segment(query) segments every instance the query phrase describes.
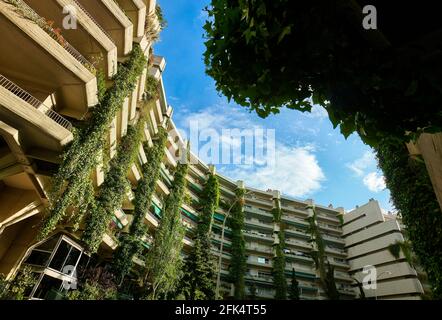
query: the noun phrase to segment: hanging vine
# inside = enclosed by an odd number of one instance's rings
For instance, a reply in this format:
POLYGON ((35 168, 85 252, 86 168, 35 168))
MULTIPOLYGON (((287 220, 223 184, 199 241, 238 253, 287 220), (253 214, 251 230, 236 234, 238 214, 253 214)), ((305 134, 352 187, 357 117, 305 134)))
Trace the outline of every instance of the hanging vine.
POLYGON ((419 260, 419 264, 423 267, 428 276, 428 279, 432 287, 433 298, 438 299, 442 299, 442 214, 430 179, 424 163, 411 158, 405 145, 389 140, 383 140, 376 149, 379 166, 382 170, 386 180, 386 184, 391 193, 392 200, 395 206, 400 212, 407 231, 408 238, 411 242, 413 251, 419 260))
POLYGON ((292 300, 300 300, 300 295, 299 284, 296 278, 296 273, 294 268, 292 268, 291 279, 291 284, 289 290, 289 299, 292 300))
POLYGON ((104 146, 106 133, 112 120, 128 95, 135 89, 136 81, 141 74, 146 64, 146 59, 139 45, 135 45, 128 60, 119 66, 118 71, 114 79, 113 85, 109 88, 101 98, 99 105, 93 108, 91 117, 87 125, 83 128, 74 132, 74 140, 63 153, 62 160, 57 173, 52 180, 52 186, 50 194, 50 205, 49 212, 42 224, 38 238, 43 239, 49 235, 63 218, 68 207, 81 205, 86 207, 90 205, 94 208, 93 197, 86 197, 89 204, 82 198, 80 203, 78 194, 85 194, 90 187, 91 172, 99 162, 99 155, 104 146))
POLYGON ((185 261, 183 278, 181 280, 181 290, 184 294, 187 300, 194 300, 198 299, 205 300, 211 300, 215 299, 215 291, 214 280, 216 272, 211 251, 211 240, 210 236, 214 213, 218 207, 219 203, 219 184, 218 179, 214 174, 210 174, 201 193, 200 199, 199 218, 195 237, 194 238, 194 245, 185 261))
POLYGON ((315 248, 309 253, 314 261, 317 270, 319 270, 321 284, 325 292, 329 299, 335 300, 339 300, 339 293, 336 287, 336 283, 334 277, 334 268, 329 263, 325 254, 325 244, 317 224, 317 215, 314 206, 308 207, 313 210, 313 215, 307 219, 309 223, 309 227, 307 231, 311 234, 311 241, 315 243, 315 248))
POLYGON ((86 221, 86 227, 82 235, 82 239, 91 252, 95 252, 102 241, 103 236, 116 210, 121 207, 125 193, 121 190, 126 190, 130 183, 127 177, 127 173, 135 158, 138 152, 138 148, 140 144, 145 124, 145 120, 143 116, 139 120, 136 125, 128 127, 127 134, 122 138, 118 148, 116 156, 110 161, 110 168, 100 189, 96 201, 96 205, 90 209, 90 213, 86 221))
POLYGON ((151 204, 151 199, 155 189, 156 182, 160 176, 160 165, 165 153, 165 149, 167 138, 167 131, 162 127, 160 127, 154 146, 150 148, 145 143, 144 148, 147 160, 142 166, 142 177, 138 184, 136 191, 135 191, 133 220, 129 230, 129 234, 126 234, 120 238, 120 245, 114 254, 113 265, 118 281, 122 281, 124 277, 128 274, 133 265, 132 258, 141 252, 141 244, 140 239, 146 232, 144 221, 145 215, 151 204))
MULTIPOLYGON (((275 299, 280 300, 285 300, 287 297, 287 283, 285 275, 285 266, 286 264, 284 252, 285 244, 285 237, 283 228, 280 226, 280 230, 277 235, 279 242, 274 245, 273 270, 272 268, 273 283, 275 287, 275 299)), ((281 225, 282 209, 281 211, 279 200, 275 200, 276 206, 272 210, 273 222, 279 225, 281 225)))
POLYGON ((245 243, 243 232, 245 215, 244 214, 244 207, 245 201, 244 197, 245 193, 245 189, 241 188, 237 188, 235 191, 236 197, 235 202, 232 208, 229 223, 232 232, 231 241, 232 242, 231 249, 231 261, 229 271, 230 280, 234 285, 234 299, 239 300, 244 299, 245 295, 245 280, 244 278, 246 270, 245 243))

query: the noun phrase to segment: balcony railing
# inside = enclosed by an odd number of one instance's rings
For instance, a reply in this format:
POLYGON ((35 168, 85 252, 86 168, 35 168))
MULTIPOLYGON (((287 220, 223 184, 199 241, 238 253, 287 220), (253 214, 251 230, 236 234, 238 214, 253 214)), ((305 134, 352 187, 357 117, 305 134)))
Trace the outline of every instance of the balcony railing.
POLYGON ((67 120, 56 112, 51 109, 45 105, 41 101, 37 99, 20 87, 2 75, 0 73, 0 85, 21 99, 40 111, 50 118, 58 124, 70 131, 72 130, 72 124, 67 120))
POLYGON ((80 53, 62 36, 58 30, 53 28, 51 24, 44 18, 37 14, 31 7, 21 0, 17 0, 17 1, 14 5, 17 11, 21 13, 23 17, 34 22, 35 23, 50 36, 55 40, 72 56, 84 66, 91 72, 95 74, 96 70, 93 64, 90 62, 80 53))
POLYGON ((77 0, 73 0, 78 7, 82 10, 84 14, 86 14, 95 24, 109 39, 110 40, 113 42, 113 40, 109 33, 105 30, 103 28, 93 17, 77 0))

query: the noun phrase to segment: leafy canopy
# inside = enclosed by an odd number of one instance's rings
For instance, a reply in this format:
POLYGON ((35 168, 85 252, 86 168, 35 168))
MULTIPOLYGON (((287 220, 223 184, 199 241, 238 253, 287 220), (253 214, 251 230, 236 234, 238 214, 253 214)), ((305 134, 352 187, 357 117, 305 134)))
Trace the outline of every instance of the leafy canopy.
POLYGON ((314 104, 322 105, 327 111, 331 121, 346 137, 357 131, 365 143, 375 146, 382 137, 388 135, 407 141, 418 133, 440 131, 442 119, 439 104, 434 102, 440 100, 442 77, 431 65, 437 61, 430 59, 431 46, 416 49, 409 47, 394 47, 376 30, 366 30, 362 28, 362 10, 352 5, 353 1, 323 0, 297 1, 281 0, 242 0, 238 1, 212 0, 208 12, 209 18, 205 25, 206 51, 204 55, 207 73, 215 80, 217 90, 236 103, 253 111, 263 118, 278 113, 283 107, 309 112, 314 104))

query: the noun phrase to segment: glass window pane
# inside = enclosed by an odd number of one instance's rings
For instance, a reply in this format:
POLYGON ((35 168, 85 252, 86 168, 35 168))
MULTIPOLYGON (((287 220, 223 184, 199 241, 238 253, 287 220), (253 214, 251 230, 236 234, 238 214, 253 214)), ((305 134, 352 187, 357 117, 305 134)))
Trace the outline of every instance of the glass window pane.
POLYGON ((33 250, 26 260, 24 262, 25 264, 29 264, 39 266, 46 266, 46 264, 51 254, 52 253, 35 250, 33 250))
POLYGON ((49 267, 50 267, 61 272, 66 258, 67 257, 72 246, 66 242, 65 241, 61 241, 61 242, 57 250, 57 251, 51 261, 49 267))
POLYGON ((43 250, 49 251, 53 251, 58 241, 59 237, 60 236, 55 236, 50 239, 44 242, 40 245, 39 244, 38 249, 43 250))
POLYGON ((62 280, 51 277, 47 275, 44 275, 38 287, 33 296, 34 298, 45 299, 51 299, 55 292, 58 292, 62 286, 62 280))
POLYGON ((75 267, 79 258, 81 251, 74 247, 73 246, 64 265, 62 270, 64 270, 64 267, 67 266, 71 266, 75 267))
POLYGON ((82 276, 86 269, 89 262, 90 257, 83 253, 81 256, 80 260, 77 267, 77 276, 80 277, 82 276))

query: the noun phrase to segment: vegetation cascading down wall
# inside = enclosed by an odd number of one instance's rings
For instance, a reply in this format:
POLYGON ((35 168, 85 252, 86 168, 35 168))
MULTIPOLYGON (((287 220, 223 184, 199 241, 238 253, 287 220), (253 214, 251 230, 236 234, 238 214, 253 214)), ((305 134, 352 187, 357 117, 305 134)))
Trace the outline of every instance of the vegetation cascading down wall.
POLYGON ((279 242, 272 247, 274 247, 273 268, 272 272, 273 278, 273 282, 275 289, 275 299, 281 300, 285 300, 287 297, 287 283, 285 275, 285 268, 286 264, 284 252, 285 244, 285 237, 283 228, 281 225, 281 221, 282 211, 280 207, 279 199, 275 199, 275 206, 272 210, 273 220, 274 223, 279 225, 280 229, 277 234, 279 242))
POLYGON ((232 231, 232 235, 231 240, 232 244, 231 249, 231 261, 229 271, 230 279, 234 286, 234 299, 244 299, 245 291, 245 278, 244 280, 246 269, 245 242, 243 233, 244 225, 244 220, 245 216, 244 211, 244 207, 245 199, 244 201, 245 189, 239 188, 235 190, 236 198, 230 214, 229 224, 232 231))
POLYGON ((133 263, 132 258, 141 252, 141 237, 146 234, 144 222, 145 214, 151 205, 151 201, 155 188, 156 182, 160 176, 160 165, 165 153, 165 149, 167 138, 167 131, 161 127, 158 133, 153 147, 149 148, 145 143, 144 148, 147 160, 142 166, 141 171, 142 177, 138 184, 137 188, 135 192, 133 220, 128 233, 123 235, 120 239, 120 244, 115 253, 113 263, 114 271, 118 280, 122 281, 125 276, 129 273, 133 263))
POLYGON ((339 300, 339 293, 336 287, 334 276, 334 268, 330 264, 325 254, 325 244, 321 233, 317 224, 317 214, 314 206, 310 206, 307 208, 312 210, 313 214, 312 216, 308 217, 309 227, 307 231, 311 236, 311 241, 315 244, 313 250, 309 253, 314 261, 316 268, 319 272, 320 278, 320 283, 329 299, 334 300, 339 300))
POLYGON ((421 159, 413 159, 409 154, 406 146, 391 139, 384 139, 376 149, 379 166, 384 173, 386 184, 391 192, 391 197, 395 206, 400 212, 408 237, 411 242, 413 251, 416 255, 419 263, 425 270, 432 288, 432 296, 436 299, 442 299, 442 213, 424 163, 421 159))
MULTIPOLYGON (((112 86, 106 92, 100 96, 99 103, 93 110, 91 117, 86 126, 74 133, 74 140, 63 154, 62 160, 57 173, 53 178, 49 212, 42 224, 38 239, 43 239, 49 235, 63 219, 69 207, 74 207, 72 215, 84 215, 91 207, 94 211, 95 201, 91 179, 92 170, 99 164, 99 157, 104 146, 109 125, 122 105, 125 99, 135 88, 136 82, 146 65, 146 58, 139 45, 134 45, 133 49, 128 60, 120 65, 112 86)), ((96 249, 96 242, 93 237, 88 237, 92 252, 96 249)))
POLYGON ((219 184, 218 179, 215 174, 210 173, 206 182, 200 195, 198 223, 196 230, 196 235, 193 240, 193 246, 185 261, 183 276, 181 280, 181 286, 180 290, 184 295, 187 300, 215 300, 215 288, 214 284, 215 274, 215 266, 213 260, 213 255, 211 251, 211 230, 213 219, 213 215, 218 207, 219 201, 219 184))

